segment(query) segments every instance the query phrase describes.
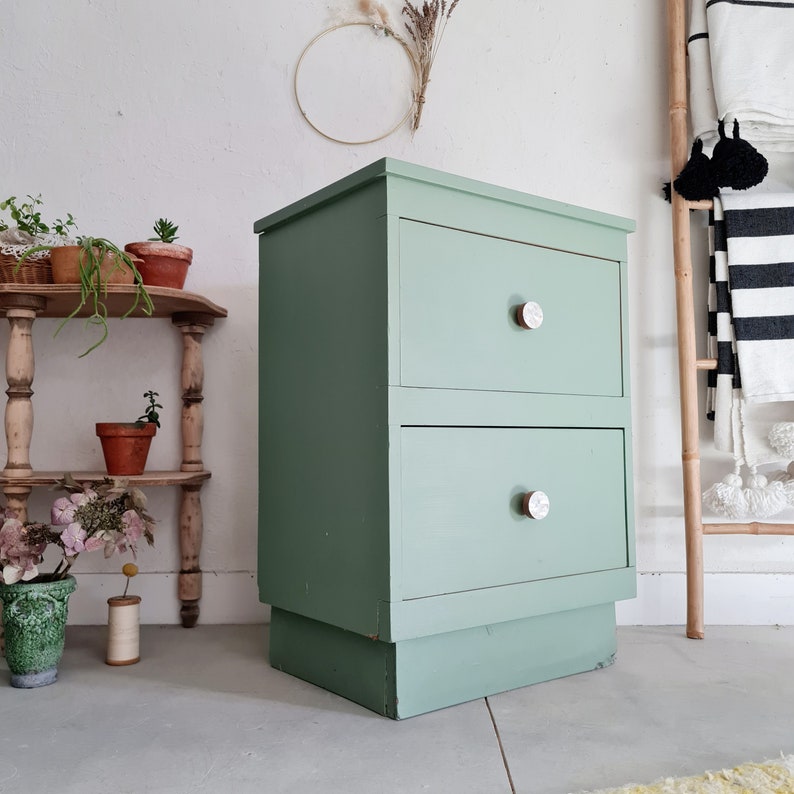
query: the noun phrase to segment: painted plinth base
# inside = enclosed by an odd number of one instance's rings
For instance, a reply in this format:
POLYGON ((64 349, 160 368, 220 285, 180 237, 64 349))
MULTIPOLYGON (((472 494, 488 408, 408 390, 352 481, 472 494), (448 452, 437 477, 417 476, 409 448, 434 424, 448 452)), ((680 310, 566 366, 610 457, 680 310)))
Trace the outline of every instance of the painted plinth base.
POLYGON ((270 632, 270 665, 326 689, 393 719, 405 718, 516 688, 606 666, 614 661, 616 642, 614 602, 590 607, 391 643, 372 639, 273 607, 270 632))
POLYGON ((54 666, 45 670, 33 673, 18 674, 12 673, 10 679, 10 686, 17 688, 35 688, 49 685, 53 683, 57 680, 57 667, 54 666))

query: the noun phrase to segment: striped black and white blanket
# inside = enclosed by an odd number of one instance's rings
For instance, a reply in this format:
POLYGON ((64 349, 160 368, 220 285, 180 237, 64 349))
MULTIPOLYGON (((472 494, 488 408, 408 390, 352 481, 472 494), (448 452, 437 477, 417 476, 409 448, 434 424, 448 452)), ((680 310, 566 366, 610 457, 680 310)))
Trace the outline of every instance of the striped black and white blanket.
POLYGON ((743 138, 756 142, 764 149, 794 151, 794 2, 790 0, 691 0, 688 46, 690 106, 693 135, 709 146, 717 142, 717 120, 738 118, 743 138))
POLYGON ((755 193, 751 194, 725 194, 715 199, 709 227, 710 261, 708 353, 718 361, 717 371, 709 371, 707 410, 715 422, 715 444, 718 449, 733 454, 738 464, 745 463, 752 467, 781 460, 780 454, 769 445, 768 436, 775 422, 794 421, 794 250, 794 194, 755 193))

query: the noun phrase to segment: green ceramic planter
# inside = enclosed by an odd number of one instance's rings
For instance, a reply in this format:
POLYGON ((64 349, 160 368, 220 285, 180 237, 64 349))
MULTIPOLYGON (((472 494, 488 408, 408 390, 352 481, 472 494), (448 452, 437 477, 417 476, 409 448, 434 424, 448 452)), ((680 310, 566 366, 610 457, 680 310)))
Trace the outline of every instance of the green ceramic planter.
POLYGON ((76 580, 72 575, 62 580, 36 583, 22 582, 9 585, 0 583, 0 600, 3 605, 2 617, 5 636, 7 662, 11 672, 11 686, 21 688, 34 688, 54 683, 57 678, 57 666, 63 654, 69 597, 76 588, 76 580))

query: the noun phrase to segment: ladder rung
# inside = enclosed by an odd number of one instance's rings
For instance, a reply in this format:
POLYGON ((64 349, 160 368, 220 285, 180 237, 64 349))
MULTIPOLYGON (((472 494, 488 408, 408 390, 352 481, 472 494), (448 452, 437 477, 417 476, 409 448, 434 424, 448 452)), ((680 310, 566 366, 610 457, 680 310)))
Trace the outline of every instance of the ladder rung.
POLYGON ((690 201, 686 200, 684 202, 688 209, 697 210, 709 210, 713 209, 713 200, 708 200, 690 201))
POLYGON ((794 524, 776 524, 756 522, 749 523, 730 523, 726 524, 710 523, 703 523, 702 528, 703 534, 707 535, 718 534, 740 534, 763 535, 794 535, 794 524))
POLYGON ((713 370, 717 368, 717 359, 713 358, 706 358, 702 359, 696 359, 696 369, 701 370, 713 370))

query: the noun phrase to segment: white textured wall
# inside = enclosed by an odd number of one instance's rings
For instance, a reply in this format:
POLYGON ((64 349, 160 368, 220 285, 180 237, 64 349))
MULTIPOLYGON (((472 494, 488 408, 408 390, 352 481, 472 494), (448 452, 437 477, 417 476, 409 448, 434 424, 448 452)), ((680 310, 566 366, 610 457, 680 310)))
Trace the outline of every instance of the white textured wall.
MULTIPOLYGON (((203 621, 255 621, 266 614, 256 595, 257 251, 252 221, 382 156, 395 157, 542 196, 634 218, 639 226, 629 243, 636 505, 640 598, 619 607, 625 622, 683 622, 683 544, 673 285, 668 207, 657 194, 668 160, 664 2, 643 0, 460 0, 435 66, 422 125, 413 140, 405 129, 378 143, 357 147, 326 142, 303 122, 292 98, 292 74, 301 49, 346 5, 322 1, 228 0, 69 0, 3 0, 0 40, 0 194, 42 193, 54 215, 73 211, 84 231, 124 242, 147 237, 152 220, 164 214, 180 223, 181 242, 196 249, 187 287, 229 307, 229 318, 206 336, 205 461, 214 474, 204 493, 205 519, 203 621)), ((95 467, 101 459, 93 422, 138 415, 142 391, 154 387, 166 405, 166 422, 152 450, 151 467, 172 467, 178 463, 178 335, 165 323, 112 323, 112 342, 82 361, 75 358, 86 340, 77 322, 52 341, 53 322, 36 322, 36 433, 31 456, 36 467, 95 467)), ((707 539, 707 620, 725 622, 788 622, 794 613, 794 544, 782 538, 707 539)), ((151 507, 161 519, 156 550, 142 553, 139 580, 146 622, 175 622, 176 493, 156 492, 151 507)), ((75 622, 103 622, 106 596, 118 589, 117 563, 84 557, 77 564, 80 588, 71 604, 75 622)), ((342 48, 342 65, 357 68, 348 49, 342 48)))

